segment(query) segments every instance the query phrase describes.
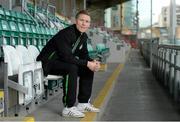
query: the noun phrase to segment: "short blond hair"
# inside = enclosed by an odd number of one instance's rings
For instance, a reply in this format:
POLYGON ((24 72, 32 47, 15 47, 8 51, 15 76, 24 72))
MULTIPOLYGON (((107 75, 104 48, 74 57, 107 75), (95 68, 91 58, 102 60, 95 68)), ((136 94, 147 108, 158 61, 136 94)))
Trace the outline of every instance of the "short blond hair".
POLYGON ((90 15, 87 10, 81 10, 76 14, 75 18, 78 19, 80 14, 82 14, 90 16, 90 15))

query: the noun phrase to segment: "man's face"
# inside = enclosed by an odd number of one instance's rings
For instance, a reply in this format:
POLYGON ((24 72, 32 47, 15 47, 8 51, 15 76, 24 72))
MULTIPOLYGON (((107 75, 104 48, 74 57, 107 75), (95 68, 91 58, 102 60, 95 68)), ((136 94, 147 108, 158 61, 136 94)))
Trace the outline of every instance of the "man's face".
POLYGON ((76 25, 77 29, 81 32, 86 32, 90 26, 90 16, 84 14, 80 14, 78 18, 76 20, 76 25))

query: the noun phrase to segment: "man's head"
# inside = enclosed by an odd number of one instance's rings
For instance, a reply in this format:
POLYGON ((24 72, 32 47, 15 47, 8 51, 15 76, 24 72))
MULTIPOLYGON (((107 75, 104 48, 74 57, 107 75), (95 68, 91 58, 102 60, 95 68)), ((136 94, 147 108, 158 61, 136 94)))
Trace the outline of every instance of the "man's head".
POLYGON ((89 27, 90 27, 90 23, 91 19, 89 14, 86 10, 83 10, 79 11, 76 15, 76 25, 77 29, 81 32, 86 32, 89 27))

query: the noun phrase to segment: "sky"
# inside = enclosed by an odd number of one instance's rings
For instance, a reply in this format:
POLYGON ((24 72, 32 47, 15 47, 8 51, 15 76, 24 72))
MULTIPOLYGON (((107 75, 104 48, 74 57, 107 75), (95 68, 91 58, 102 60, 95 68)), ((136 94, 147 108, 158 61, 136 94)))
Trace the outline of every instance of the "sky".
MULTIPOLYGON (((149 25, 150 25, 150 10, 151 10, 150 6, 151 0, 139 0, 139 21, 140 27, 145 27, 149 25)), ((153 20, 152 18, 153 23, 157 22, 158 21, 158 17, 161 12, 161 8, 165 6, 169 6, 170 2, 170 0, 152 0, 152 6, 153 20)), ((176 0, 176 4, 179 5, 180 5, 180 0, 176 0)))

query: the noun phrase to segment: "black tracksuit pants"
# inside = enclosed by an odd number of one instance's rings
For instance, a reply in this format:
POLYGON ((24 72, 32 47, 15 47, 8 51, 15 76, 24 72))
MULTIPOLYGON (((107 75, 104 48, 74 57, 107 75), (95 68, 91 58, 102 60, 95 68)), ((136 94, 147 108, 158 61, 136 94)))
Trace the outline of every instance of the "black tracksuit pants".
POLYGON ((74 105, 76 101, 77 89, 77 85, 78 75, 79 77, 79 85, 78 102, 81 103, 88 103, 89 100, 91 95, 92 90, 92 86, 93 82, 94 72, 90 70, 90 69, 85 66, 80 66, 73 64, 71 64, 59 61, 60 60, 56 60, 54 61, 50 61, 47 66, 48 70, 48 74, 61 75, 65 76, 64 77, 63 84, 63 102, 65 107, 70 107, 74 106, 74 105))

